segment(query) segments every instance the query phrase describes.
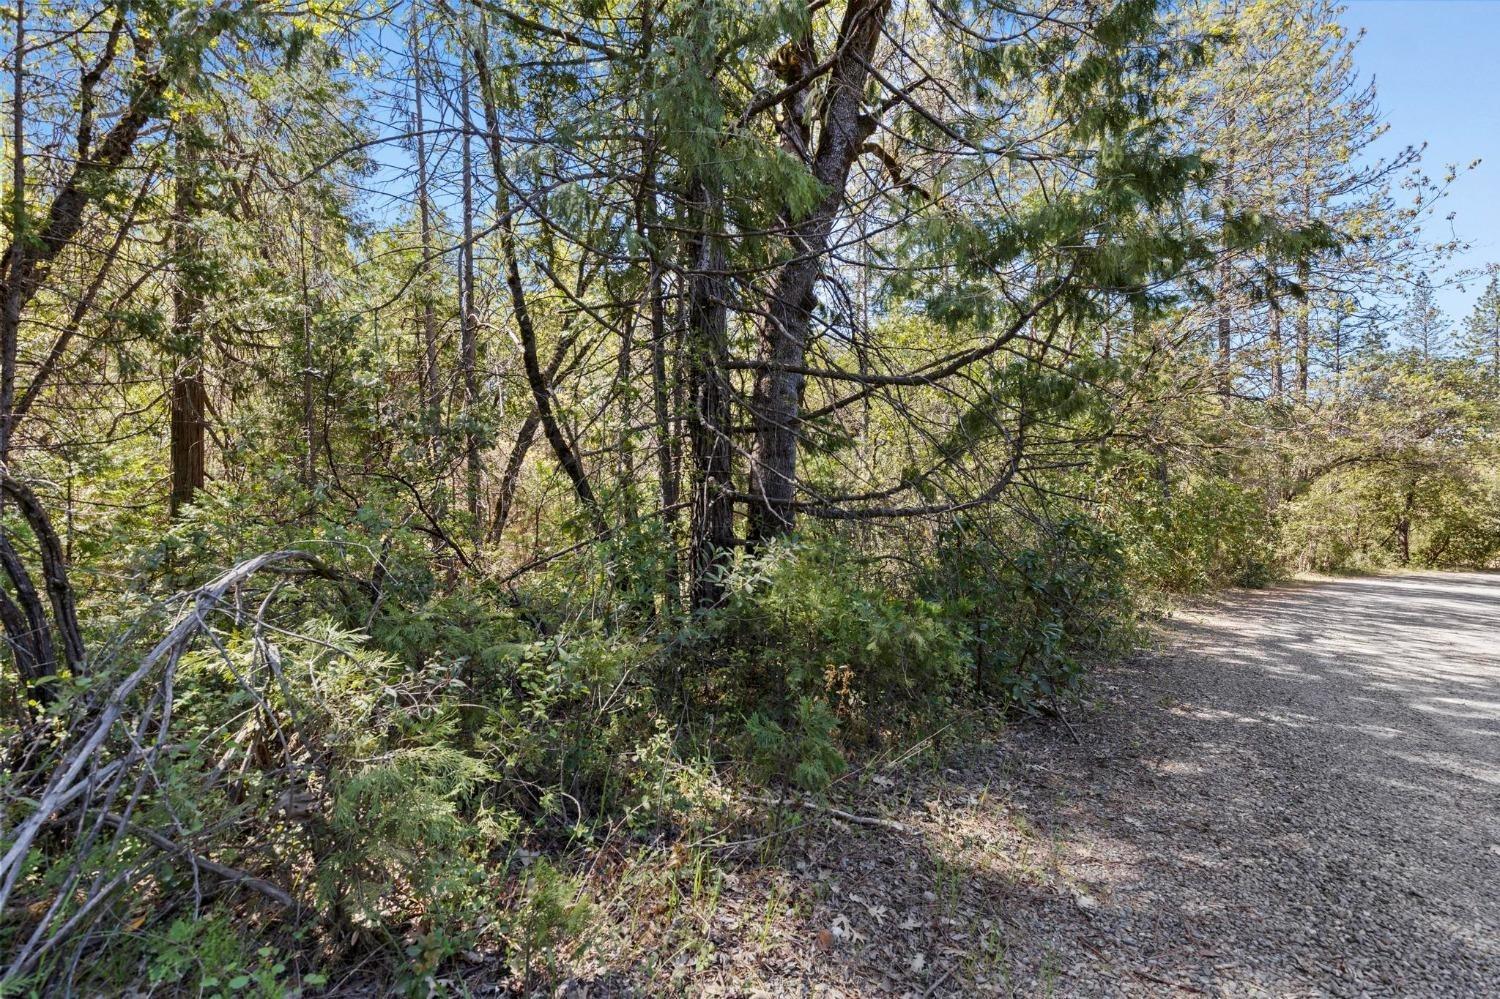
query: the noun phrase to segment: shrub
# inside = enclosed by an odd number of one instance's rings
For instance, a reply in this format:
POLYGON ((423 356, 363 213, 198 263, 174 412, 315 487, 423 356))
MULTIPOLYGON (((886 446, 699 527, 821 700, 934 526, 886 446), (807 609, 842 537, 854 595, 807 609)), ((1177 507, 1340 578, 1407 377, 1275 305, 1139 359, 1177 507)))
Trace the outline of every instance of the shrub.
POLYGON ((731 709, 744 704, 758 713, 763 723, 775 722, 795 729, 810 717, 804 701, 823 704, 841 724, 846 738, 864 741, 901 719, 919 724, 945 705, 965 674, 962 636, 938 603, 901 591, 900 580, 882 577, 837 538, 825 535, 778 542, 740 560, 728 578, 728 600, 702 622, 731 688, 731 709))
POLYGON ((1263 586, 1282 575, 1277 546, 1277 529, 1263 493, 1214 473, 1194 473, 1164 484, 1149 475, 1115 485, 1105 518, 1120 537, 1127 575, 1142 594, 1195 594, 1226 585, 1263 586))
POLYGON ((1128 633, 1131 609, 1125 585, 1124 564, 1117 539, 1080 518, 1066 519, 1038 533, 1033 543, 1013 549, 961 521, 940 536, 925 587, 966 630, 968 658, 977 690, 1015 708, 1029 709, 1075 688, 1088 658, 1117 649, 1128 633))
POLYGON ((821 792, 844 770, 846 763, 835 742, 837 720, 825 702, 806 696, 799 698, 795 713, 786 727, 759 712, 749 715, 746 726, 753 775, 761 782, 786 781, 806 791, 821 792))

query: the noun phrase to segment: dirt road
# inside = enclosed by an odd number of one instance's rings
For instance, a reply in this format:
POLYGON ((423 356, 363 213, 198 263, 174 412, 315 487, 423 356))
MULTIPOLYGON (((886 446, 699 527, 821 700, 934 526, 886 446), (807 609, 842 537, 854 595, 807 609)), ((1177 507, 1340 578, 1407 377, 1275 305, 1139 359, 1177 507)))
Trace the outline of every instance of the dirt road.
POLYGON ((1172 622, 1154 652, 1101 673, 1091 707, 1073 718, 1077 741, 1061 724, 1022 726, 997 744, 974 747, 934 772, 869 778, 850 806, 901 823, 905 831, 840 822, 812 828, 769 868, 752 868, 726 887, 694 966, 675 979, 693 995, 926 996, 952 995, 1500 996, 1500 574, 1430 574, 1293 584, 1258 592, 1237 592, 1172 622))
MULTIPOLYGON (((1114 698, 1085 753, 1067 752, 1053 789, 1092 785, 1085 802, 1038 812, 1065 839, 1059 869, 1093 888, 1098 902, 1088 927, 1063 936, 1097 952, 1098 964, 1077 966, 1079 991, 1155 991, 1174 981, 1212 994, 1500 996, 1500 574, 1429 574, 1296 585, 1227 597, 1214 609, 1181 617, 1169 633, 1162 652, 1110 677, 1114 698)), ((1044 736, 1031 747, 1044 759, 1044 736)))
POLYGON ((1021 724, 996 741, 853 775, 834 789, 843 817, 816 808, 794 814, 788 839, 751 839, 711 864, 684 861, 667 918, 641 920, 660 887, 614 913, 636 957, 612 960, 567 984, 565 996, 873 997, 998 996, 1500 996, 1500 572, 1349 579, 1231 593, 1169 623, 1151 651, 1098 673, 1088 705, 1071 713, 1071 724, 1021 724))

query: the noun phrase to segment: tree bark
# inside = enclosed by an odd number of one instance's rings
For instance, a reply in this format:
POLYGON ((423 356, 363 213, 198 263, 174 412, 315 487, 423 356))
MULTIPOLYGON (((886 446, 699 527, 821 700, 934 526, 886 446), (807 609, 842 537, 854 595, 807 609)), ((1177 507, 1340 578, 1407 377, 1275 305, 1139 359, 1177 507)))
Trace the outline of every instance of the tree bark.
POLYGON ((1311 278, 1310 264, 1305 260, 1298 263, 1298 281, 1303 291, 1304 298, 1299 304, 1296 322, 1296 389, 1298 400, 1303 402, 1307 400, 1309 387, 1311 336, 1311 303, 1309 285, 1311 278))
POLYGON ((52 610, 54 623, 59 636, 67 663, 75 672, 81 672, 85 666, 86 651, 77 617, 76 602, 68 576, 68 563, 63 545, 38 498, 28 485, 8 473, 0 473, 0 490, 13 501, 32 531, 39 553, 44 583, 52 610))
POLYGON ((778 271, 761 329, 761 358, 768 363, 757 376, 753 399, 756 439, 751 462, 749 520, 751 538, 760 541, 788 532, 795 526, 795 500, 800 429, 799 411, 804 377, 791 370, 804 364, 816 290, 833 225, 842 204, 850 168, 876 124, 863 110, 863 89, 889 7, 889 0, 849 0, 836 42, 838 54, 830 68, 828 83, 816 116, 819 132, 810 170, 825 193, 811 213, 791 227, 791 247, 794 257, 778 271))
POLYGON ((1415 485, 1410 485, 1405 494, 1402 512, 1397 522, 1397 531, 1400 550, 1400 563, 1403 567, 1409 565, 1411 558, 1411 552, 1410 539, 1413 513, 1415 506, 1415 485))
POLYGON ((14 420, 16 369, 23 292, 20 279, 25 261, 25 236, 27 232, 24 75, 26 9, 24 0, 16 0, 15 14, 12 109, 12 222, 11 242, 6 256, 5 287, 0 319, 0 463, 8 461, 14 420))
POLYGON ((692 603, 697 608, 713 607, 723 600, 722 572, 735 546, 733 496, 733 449, 729 435, 732 397, 728 374, 728 290, 723 242, 721 196, 709 183, 700 181, 692 186, 699 224, 692 251, 694 259, 688 281, 687 324, 684 353, 691 400, 688 411, 688 432, 692 466, 690 489, 690 543, 692 603))
MULTIPOLYGON (((415 133, 415 156, 417 172, 417 207, 420 249, 417 279, 419 310, 418 320, 422 363, 420 374, 429 446, 435 467, 441 461, 442 397, 440 378, 437 324, 432 293, 426 282, 432 254, 432 227, 427 146, 425 131, 425 110, 420 41, 419 6, 413 3, 410 12, 409 42, 412 71, 413 129, 415 133)), ((440 515, 445 506, 443 478, 434 479, 433 505, 440 515)))
POLYGON ((194 273, 194 260, 198 247, 193 228, 197 210, 197 165, 189 144, 191 140, 183 134, 190 126, 185 120, 178 134, 177 169, 172 237, 174 253, 175 277, 172 289, 172 353, 173 367, 169 404, 170 489, 169 512, 175 518, 205 484, 205 426, 206 392, 204 381, 201 338, 196 326, 201 307, 201 298, 194 273))
POLYGON ((315 351, 311 296, 308 269, 308 244, 303 222, 298 220, 298 266, 303 362, 301 377, 301 417, 304 446, 301 475, 304 486, 310 489, 317 483, 317 438, 315 392, 315 351))
POLYGON ((644 292, 648 314, 652 414, 655 426, 655 460, 666 562, 664 576, 665 600, 672 607, 680 606, 681 596, 678 539, 680 484, 672 422, 672 388, 668 376, 668 339, 671 334, 665 317, 665 287, 662 255, 657 240, 660 234, 657 201, 659 187, 657 133, 659 127, 654 100, 655 86, 655 23, 658 9, 654 0, 644 0, 640 10, 640 58, 642 67, 641 148, 640 179, 635 191, 634 216, 635 230, 648 259, 644 292))
POLYGON ((1273 399, 1279 399, 1284 392, 1283 341, 1283 315, 1278 303, 1273 299, 1269 319, 1270 335, 1270 392, 1273 399))
MULTIPOLYGON (((1217 343, 1220 392, 1227 407, 1233 392, 1232 347, 1232 322, 1230 299, 1233 281, 1233 263, 1226 233, 1217 270, 1216 309, 1217 343)), ((1220 197, 1223 222, 1227 224, 1232 207, 1232 182, 1235 161, 1232 147, 1226 154, 1222 169, 1220 188, 1220 197)), ((1226 132, 1232 136, 1236 116, 1232 107, 1227 114, 1226 132)))
POLYGON ((463 244, 461 252, 460 295, 460 363, 463 391, 465 474, 465 495, 473 536, 477 539, 480 529, 480 435, 477 429, 479 393, 477 325, 475 290, 474 243, 475 239, 473 195, 474 178, 471 143, 471 114, 470 81, 465 73, 460 83, 462 120, 464 131, 461 146, 462 168, 462 212, 463 244))

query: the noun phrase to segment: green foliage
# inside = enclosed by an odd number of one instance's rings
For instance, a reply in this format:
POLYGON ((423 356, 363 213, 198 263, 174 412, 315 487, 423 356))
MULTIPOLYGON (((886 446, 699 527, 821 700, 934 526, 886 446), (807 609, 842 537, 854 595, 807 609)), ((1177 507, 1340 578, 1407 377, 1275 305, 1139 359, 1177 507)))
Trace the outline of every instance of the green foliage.
POLYGON ((1083 518, 1068 518, 1039 530, 1029 545, 1001 545, 982 525, 960 523, 940 537, 926 587, 947 608, 955 629, 963 627, 976 691, 1020 710, 1033 710, 1075 690, 1091 660, 1118 651, 1128 637, 1131 607, 1118 540, 1083 518))
POLYGON ((746 736, 750 746, 749 757, 753 775, 761 782, 787 782, 806 791, 821 792, 844 770, 846 763, 835 742, 837 719, 824 701, 805 696, 798 699, 794 714, 785 726, 757 711, 746 719, 746 736))
POLYGON ((1360 571, 1412 565, 1438 567, 1486 567, 1500 557, 1495 530, 1500 514, 1495 485, 1497 400, 1494 378, 1484 358, 1425 358, 1419 348, 1372 355, 1349 372, 1331 429, 1309 436, 1304 477, 1280 516, 1285 558, 1296 567, 1328 572, 1360 571))
MULTIPOLYGON (((26 4, 29 44, 19 51, 25 182, 2 209, 33 284, 6 334, 27 407, 5 465, 41 492, 80 605, 88 667, 23 684, 19 649, 35 623, 10 615, 0 670, 5 807, 25 815, 90 719, 188 608, 173 600, 246 558, 288 548, 319 557, 234 588, 197 637, 120 704, 89 773, 131 773, 119 796, 67 802, 25 859, 0 922, 0 950, 83 920, 25 979, 36 992, 273 994, 327 985, 305 967, 368 966, 378 989, 429 996, 464 951, 483 950, 526 992, 577 952, 601 856, 706 841, 723 827, 735 783, 827 792, 859 754, 950 726, 971 710, 1054 711, 1165 597, 1270 581, 1287 571, 1493 565, 1500 557, 1500 285, 1490 282, 1451 357, 1432 285, 1420 282, 1404 328, 1381 325, 1421 263, 1413 248, 1435 184, 1413 174, 1409 209, 1392 192, 1413 157, 1362 170, 1382 124, 1332 0, 1054 3, 606 3, 216 5, 106 2, 85 31, 69 4, 26 4), (781 430, 791 431, 794 532, 754 516, 781 430), (182 509, 169 508, 166 488, 198 417, 206 480, 182 509), (77 174, 76 229, 40 260, 46 205, 77 174), (269 892, 226 882, 193 919, 208 876, 194 856, 243 871, 269 892), (190 412, 181 389, 201 374, 207 412, 190 412), (758 403, 797 400, 788 428, 758 403), (108 137, 134 113, 141 130, 121 148, 108 137), (129 802, 118 830, 98 813, 129 802), (90 901, 85 885, 127 886, 90 901)), ((5 562, 0 593, 56 618, 64 588, 5 562)), ((37 564, 47 539, 7 497, 1 526, 21 562, 37 564)))
POLYGON ((530 981, 535 966, 539 963, 549 971, 555 967, 560 947, 579 936, 589 921, 591 909, 578 880, 562 873, 544 858, 538 858, 529 864, 523 876, 519 900, 509 913, 505 931, 513 971, 530 981))
POLYGON ((152 987, 174 989, 214 999, 271 999, 302 994, 303 988, 314 991, 327 984, 327 976, 318 973, 298 974, 288 966, 286 957, 273 946, 254 947, 236 927, 232 911, 219 908, 197 918, 177 918, 163 932, 151 934, 145 943, 149 954, 145 979, 152 987))
POLYGON ((1208 470, 1162 481, 1165 470, 1145 461, 1114 466, 1103 494, 1110 509, 1110 520, 1120 534, 1128 577, 1147 594, 1196 594, 1227 585, 1262 586, 1281 576, 1276 525, 1263 496, 1252 487, 1208 470))
POLYGON ((760 704, 769 695, 772 707, 762 712, 765 720, 797 722, 805 710, 804 699, 826 703, 853 740, 869 739, 904 718, 911 721, 940 712, 963 677, 963 643, 939 604, 899 591, 900 579, 884 574, 833 534, 779 542, 740 560, 729 577, 726 603, 704 621, 745 703, 760 704))

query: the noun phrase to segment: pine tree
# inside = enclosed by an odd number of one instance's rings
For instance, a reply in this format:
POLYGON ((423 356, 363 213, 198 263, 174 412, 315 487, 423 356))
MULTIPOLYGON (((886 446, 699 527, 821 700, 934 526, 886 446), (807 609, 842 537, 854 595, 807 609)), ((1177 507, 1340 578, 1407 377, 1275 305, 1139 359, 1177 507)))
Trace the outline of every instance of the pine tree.
POLYGON ((1437 302, 1434 288, 1427 274, 1423 272, 1419 274, 1407 301, 1403 325, 1403 331, 1407 344, 1426 362, 1442 355, 1448 346, 1449 322, 1437 302))
POLYGON ((1306 399, 1316 365, 1333 369, 1345 354, 1350 328, 1372 313, 1390 280, 1414 256, 1410 222, 1393 198, 1392 183, 1417 161, 1419 151, 1408 147, 1389 159, 1371 161, 1369 147, 1386 132, 1372 83, 1361 78, 1354 60, 1358 43, 1339 22, 1341 6, 1332 0, 1204 0, 1182 13, 1188 28, 1227 35, 1208 69, 1185 80, 1184 102, 1192 135, 1216 165, 1211 209, 1220 226, 1219 263, 1213 283, 1219 366, 1229 378, 1240 373, 1278 396, 1286 385, 1284 369, 1290 365, 1292 392, 1306 399))
POLYGON ((1500 381, 1500 268, 1492 266, 1489 282, 1476 303, 1471 314, 1465 319, 1461 345, 1466 355, 1482 365, 1487 371, 1492 380, 1500 381))

